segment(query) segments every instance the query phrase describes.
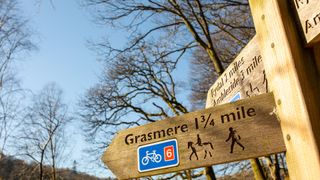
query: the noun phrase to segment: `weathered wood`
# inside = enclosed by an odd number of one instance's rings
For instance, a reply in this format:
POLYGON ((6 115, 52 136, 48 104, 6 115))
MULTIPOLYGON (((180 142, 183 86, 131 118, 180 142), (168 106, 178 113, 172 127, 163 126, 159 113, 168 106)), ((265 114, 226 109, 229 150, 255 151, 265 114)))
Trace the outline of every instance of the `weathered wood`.
MULTIPOLYGON (((206 108, 213 107, 217 105, 233 101, 250 97, 268 92, 268 83, 264 69, 263 65, 262 58, 258 45, 258 40, 256 35, 242 50, 238 56, 235 59, 228 67, 225 71, 210 88, 207 95, 206 108)), ((251 166, 253 170, 254 174, 256 180, 264 179, 264 175, 260 167, 259 161, 256 157, 255 159, 250 159, 251 166)))
POLYGON ((311 46, 315 43, 320 41, 320 0, 292 0, 294 4, 295 9, 297 12, 299 18, 299 22, 303 31, 303 35, 304 35, 307 46, 311 46))
POLYGON ((102 159, 111 171, 120 179, 125 179, 160 174, 201 167, 262 156, 285 151, 281 130, 275 112, 275 108, 274 99, 272 93, 269 93, 238 101, 195 112, 189 113, 185 115, 159 121, 142 126, 128 129, 120 132, 113 140, 104 154, 102 159), (174 167, 144 172, 139 172, 138 167, 138 163, 137 150, 145 145, 163 141, 176 138, 178 145, 179 163, 174 167), (241 146, 235 142, 232 154, 231 151, 231 144, 236 136, 229 137, 230 133, 235 131, 241 138, 237 139, 241 146), (202 146, 199 145, 199 139, 201 139, 202 146), (158 139, 158 133, 162 135, 158 139), (212 143, 212 148, 208 145, 212 143))
POLYGON ((254 37, 246 46, 224 72, 216 81, 211 87, 208 92, 206 104, 206 108, 212 107, 221 104, 229 102, 235 95, 240 95, 239 99, 247 98, 256 95, 266 93, 268 89, 268 85, 262 62, 262 57, 259 50, 257 42, 257 37, 254 37))
POLYGON ((313 50, 316 66, 317 66, 318 76, 320 76, 320 42, 314 45, 316 46, 313 46, 313 50))
POLYGON ((312 180, 313 179, 319 179, 320 175, 320 160, 319 156, 320 134, 320 123, 319 119, 320 115, 319 76, 316 69, 316 65, 310 50, 304 49, 302 41, 299 37, 289 6, 288 1, 282 0, 249 0, 258 38, 260 50, 265 61, 263 61, 269 84, 269 89, 274 93, 277 104, 277 113, 281 121, 281 127, 284 136, 287 149, 286 155, 290 178, 299 180, 304 179, 312 180))

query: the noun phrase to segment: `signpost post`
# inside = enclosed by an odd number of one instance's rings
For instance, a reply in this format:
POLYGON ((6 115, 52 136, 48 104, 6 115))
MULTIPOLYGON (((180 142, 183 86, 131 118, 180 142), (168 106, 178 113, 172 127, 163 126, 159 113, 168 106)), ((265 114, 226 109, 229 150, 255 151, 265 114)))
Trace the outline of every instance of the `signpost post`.
MULTIPOLYGON (((280 119, 281 127, 287 148, 286 157, 290 178, 299 180, 302 179, 315 180, 320 178, 320 159, 319 155, 320 141, 320 125, 319 121, 320 115, 320 95, 319 72, 317 71, 315 59, 309 49, 304 48, 304 43, 299 37, 298 27, 295 24, 288 1, 284 0, 249 0, 252 14, 258 38, 259 47, 263 58, 265 59, 264 66, 268 80, 269 88, 274 94, 277 105, 277 113, 280 119)), ((319 6, 315 6, 314 9, 319 11, 319 6)), ((308 0, 310 2, 316 0, 308 0)))
POLYGON ((282 135, 278 120, 275 111, 274 99, 272 93, 268 93, 251 98, 230 103, 168 119, 163 120, 122 131, 115 137, 104 154, 102 159, 111 171, 120 179, 126 179, 154 175, 201 167, 228 162, 237 161, 254 157, 262 156, 285 151, 282 135))

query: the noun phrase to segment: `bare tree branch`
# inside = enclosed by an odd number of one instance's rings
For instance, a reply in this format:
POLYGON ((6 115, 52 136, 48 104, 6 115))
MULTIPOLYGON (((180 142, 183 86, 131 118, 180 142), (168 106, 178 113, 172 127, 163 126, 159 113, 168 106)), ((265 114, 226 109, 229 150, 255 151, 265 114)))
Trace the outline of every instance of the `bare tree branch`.
POLYGON ((39 167, 39 179, 43 179, 44 173, 43 168, 46 163, 50 164, 52 169, 51 178, 56 179, 56 174, 57 158, 62 155, 62 154, 59 148, 59 143, 62 143, 64 130, 66 124, 70 122, 71 118, 68 114, 68 110, 67 105, 62 102, 62 90, 59 89, 56 84, 48 84, 40 93, 35 95, 33 99, 32 105, 28 108, 27 113, 24 119, 24 125, 21 129, 21 133, 19 136, 20 144, 16 146, 19 150, 20 154, 26 156, 30 158, 34 161, 38 163, 39 167))

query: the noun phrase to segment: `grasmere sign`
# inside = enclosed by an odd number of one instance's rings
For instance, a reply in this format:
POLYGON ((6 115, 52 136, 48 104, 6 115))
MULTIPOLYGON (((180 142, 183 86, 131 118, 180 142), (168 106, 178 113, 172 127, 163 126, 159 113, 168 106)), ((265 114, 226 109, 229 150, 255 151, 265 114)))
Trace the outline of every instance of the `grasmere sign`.
POLYGON ((120 179, 125 179, 160 174, 201 167, 262 156, 285 151, 282 135, 277 118, 275 114, 275 106, 272 92, 251 98, 187 114, 124 130, 119 132, 107 149, 102 158, 104 162, 113 173, 120 179))

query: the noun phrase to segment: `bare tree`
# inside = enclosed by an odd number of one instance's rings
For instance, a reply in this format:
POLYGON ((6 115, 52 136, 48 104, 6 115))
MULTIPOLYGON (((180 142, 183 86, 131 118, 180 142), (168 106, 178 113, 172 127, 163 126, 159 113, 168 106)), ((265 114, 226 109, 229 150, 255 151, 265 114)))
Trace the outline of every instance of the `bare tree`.
MULTIPOLYGON (((100 22, 120 28, 124 28, 130 32, 130 42, 125 48, 121 49, 115 48, 107 42, 98 43, 98 48, 103 48, 107 50, 103 55, 113 58, 124 54, 128 51, 136 48, 140 41, 145 41, 153 38, 174 40, 171 47, 163 56, 167 56, 180 52, 188 51, 198 47, 198 52, 205 52, 206 58, 203 58, 201 62, 196 60, 193 62, 199 67, 191 69, 200 74, 192 77, 199 77, 193 79, 193 94, 191 98, 192 102, 197 102, 198 106, 204 102, 207 91, 212 82, 224 71, 223 62, 229 63, 252 37, 254 33, 254 28, 251 18, 248 4, 246 0, 229 1, 225 0, 219 1, 194 0, 178 1, 173 0, 159 1, 153 0, 139 1, 91 0, 85 0, 86 5, 93 6, 97 13, 97 17, 100 22), (210 59, 213 66, 213 68, 206 67, 210 59), (203 68, 206 71, 198 71, 203 68)), ((258 165, 259 161, 257 159, 251 163, 258 165)), ((211 170, 207 168, 207 173, 211 170)), ((209 179, 215 177, 208 177, 209 179)))
POLYGON ((115 61, 109 62, 105 73, 102 75, 101 82, 89 90, 86 95, 82 100, 80 104, 82 108, 81 115, 84 123, 84 129, 88 134, 87 139, 96 145, 95 149, 99 156, 112 139, 112 135, 121 129, 144 124, 173 116, 177 116, 188 112, 187 108, 178 96, 179 90, 181 86, 174 80, 174 70, 181 56, 176 57, 176 59, 171 59, 162 56, 162 52, 166 51, 169 45, 168 43, 152 42, 147 42, 140 41, 135 50, 129 50, 117 57, 115 61), (110 137, 108 142, 106 137, 110 137))
POLYGON ((84 0, 84 4, 92 8, 96 12, 97 18, 100 22, 128 30, 130 34, 131 43, 123 49, 118 49, 111 46, 108 42, 98 44, 109 50, 107 55, 117 55, 122 53, 129 49, 133 48, 142 40, 151 37, 168 37, 174 40, 175 47, 168 52, 168 54, 177 52, 186 47, 191 48, 197 45, 206 51, 210 59, 217 74, 222 74, 223 70, 221 61, 217 54, 215 47, 216 42, 213 41, 211 37, 217 33, 223 32, 235 40, 239 43, 245 43, 242 38, 242 29, 252 29, 252 21, 244 21, 240 18, 232 17, 232 20, 226 15, 236 10, 244 12, 248 9, 248 3, 244 0, 233 1, 191 0, 181 1, 171 0, 159 1, 155 0, 139 1, 133 0, 127 1, 107 0, 84 0), (241 20, 243 23, 239 27, 236 22, 241 20))
MULTIPOLYGON (((216 51, 219 56, 223 66, 225 68, 232 62, 246 44, 251 40, 255 33, 250 12, 249 6, 243 6, 236 6, 231 8, 221 9, 216 13, 214 17, 220 20, 208 20, 210 25, 212 22, 213 24, 218 23, 220 27, 222 27, 227 31, 221 31, 211 35, 212 40, 214 44, 216 51)), ((214 73, 215 70, 213 66, 211 66, 209 61, 210 57, 202 48, 196 48, 192 53, 190 67, 192 75, 190 78, 190 82, 192 83, 191 88, 192 93, 191 94, 190 99, 194 109, 204 108, 207 92, 210 87, 216 80, 219 76, 219 74, 214 73)), ((212 11, 213 14, 216 11, 212 11)))
POLYGON ((86 95, 82 100, 80 104, 82 108, 82 115, 84 122, 89 126, 85 126, 85 130, 90 132, 91 136, 99 131, 110 132, 116 132, 117 129, 132 126, 138 126, 150 122, 154 122, 160 119, 169 117, 175 115, 179 115, 188 112, 186 107, 178 100, 176 94, 177 88, 177 84, 174 80, 172 72, 177 64, 180 57, 175 60, 162 57, 162 50, 167 48, 167 44, 154 43, 152 44, 143 42, 139 42, 135 50, 125 52, 114 61, 108 63, 101 79, 101 82, 94 87, 90 89, 86 95), (122 118, 130 115, 131 119, 122 118))
POLYGON ((32 160, 36 162, 39 167, 39 179, 43 179, 44 174, 43 167, 45 163, 49 163, 51 166, 51 175, 52 179, 56 179, 56 169, 57 159, 59 155, 63 155, 58 153, 59 144, 63 138, 64 129, 66 125, 71 119, 68 113, 68 109, 67 105, 63 103, 62 98, 62 90, 58 88, 56 84, 49 84, 44 87, 42 91, 34 96, 32 104, 27 110, 27 114, 24 121, 24 128, 22 129, 22 133, 19 138, 20 140, 19 146, 21 155, 27 156, 32 160))
POLYGON ((22 98, 24 98, 23 90, 21 89, 20 84, 16 77, 16 73, 14 71, 17 59, 23 53, 28 51, 34 48, 34 46, 29 39, 31 39, 30 34, 26 25, 26 21, 20 16, 21 12, 18 7, 18 2, 15 0, 0 0, 0 155, 4 152, 8 141, 17 125, 19 125, 17 116, 21 108, 20 104, 22 98))

